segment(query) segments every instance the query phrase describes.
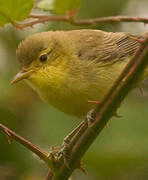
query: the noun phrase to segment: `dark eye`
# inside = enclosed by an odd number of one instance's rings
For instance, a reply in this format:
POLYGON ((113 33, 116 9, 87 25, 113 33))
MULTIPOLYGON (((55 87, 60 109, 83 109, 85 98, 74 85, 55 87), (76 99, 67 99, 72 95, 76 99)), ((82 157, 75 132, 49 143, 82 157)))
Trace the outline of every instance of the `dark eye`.
POLYGON ((44 54, 40 56, 40 62, 45 62, 47 59, 47 54, 44 54))

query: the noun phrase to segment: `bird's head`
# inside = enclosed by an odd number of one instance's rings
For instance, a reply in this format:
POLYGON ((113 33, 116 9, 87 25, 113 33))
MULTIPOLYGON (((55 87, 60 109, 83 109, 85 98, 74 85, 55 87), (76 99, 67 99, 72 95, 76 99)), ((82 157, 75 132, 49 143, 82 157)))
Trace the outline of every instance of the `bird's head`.
POLYGON ((20 63, 20 70, 16 75, 11 82, 11 84, 13 84, 19 81, 24 79, 31 80, 41 81, 42 78, 46 81, 47 76, 45 75, 50 71, 53 75, 52 70, 55 71, 57 67, 61 62, 62 56, 64 56, 64 50, 61 46, 60 48, 59 42, 56 41, 55 36, 55 32, 41 32, 43 33, 39 33, 29 36, 19 44, 17 51, 17 57, 20 63), (44 75, 44 77, 41 76, 44 75))

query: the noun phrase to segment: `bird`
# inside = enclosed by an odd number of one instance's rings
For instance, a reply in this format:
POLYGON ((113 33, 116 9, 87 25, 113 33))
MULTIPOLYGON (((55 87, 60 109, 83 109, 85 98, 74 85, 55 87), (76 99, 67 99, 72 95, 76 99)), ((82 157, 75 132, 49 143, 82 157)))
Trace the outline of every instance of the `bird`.
MULTIPOLYGON (((19 44, 17 51, 17 57, 20 64, 20 71, 16 75, 11 82, 13 84, 24 79, 39 95, 43 100, 57 109, 67 114, 81 118, 85 116, 91 109, 95 108, 96 104, 90 102, 100 101, 105 95, 111 87, 135 52, 140 46, 140 41, 137 40, 143 38, 146 34, 138 35, 122 32, 107 32, 99 30, 84 29, 80 30, 60 31, 51 31, 36 33, 29 36, 19 44)), ((140 79, 143 80, 147 75, 147 69, 146 67, 140 79)))

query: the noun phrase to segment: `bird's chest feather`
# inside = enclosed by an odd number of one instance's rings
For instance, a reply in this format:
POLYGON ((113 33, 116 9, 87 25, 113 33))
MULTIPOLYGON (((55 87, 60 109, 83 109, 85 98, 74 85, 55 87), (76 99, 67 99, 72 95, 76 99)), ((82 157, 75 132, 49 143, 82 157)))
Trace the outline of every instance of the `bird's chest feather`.
POLYGON ((65 113, 77 116, 84 116, 89 110, 95 106, 95 104, 88 102, 90 101, 94 101, 101 100, 105 94, 111 86, 113 82, 118 76, 120 72, 116 70, 116 68, 123 69, 118 65, 116 64, 111 67, 105 66, 107 67, 99 68, 94 70, 86 68, 81 69, 77 68, 77 70, 67 72, 65 68, 65 70, 58 68, 58 70, 54 67, 49 70, 46 72, 40 72, 39 77, 38 79, 36 74, 29 79, 29 82, 33 88, 34 89, 38 92, 42 99, 43 99, 50 104, 61 111, 65 112, 65 113))
POLYGON ((31 77, 28 82, 34 90, 38 92, 42 99, 56 108, 66 113, 74 115, 79 116, 79 117, 85 115, 88 110, 90 105, 92 104, 88 103, 89 96, 88 81, 86 84, 86 80, 78 75, 76 76, 63 70, 50 69, 50 73, 41 72, 38 78, 36 74, 31 77))

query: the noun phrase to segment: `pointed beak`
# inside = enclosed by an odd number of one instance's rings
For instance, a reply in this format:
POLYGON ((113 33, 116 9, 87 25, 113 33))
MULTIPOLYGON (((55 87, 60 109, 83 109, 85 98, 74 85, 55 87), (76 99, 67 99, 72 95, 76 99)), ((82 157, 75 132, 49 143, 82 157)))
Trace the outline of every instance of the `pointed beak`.
POLYGON ((17 73, 10 83, 13 84, 20 81, 21 80, 28 78, 34 71, 32 70, 28 71, 22 70, 21 71, 17 73))

